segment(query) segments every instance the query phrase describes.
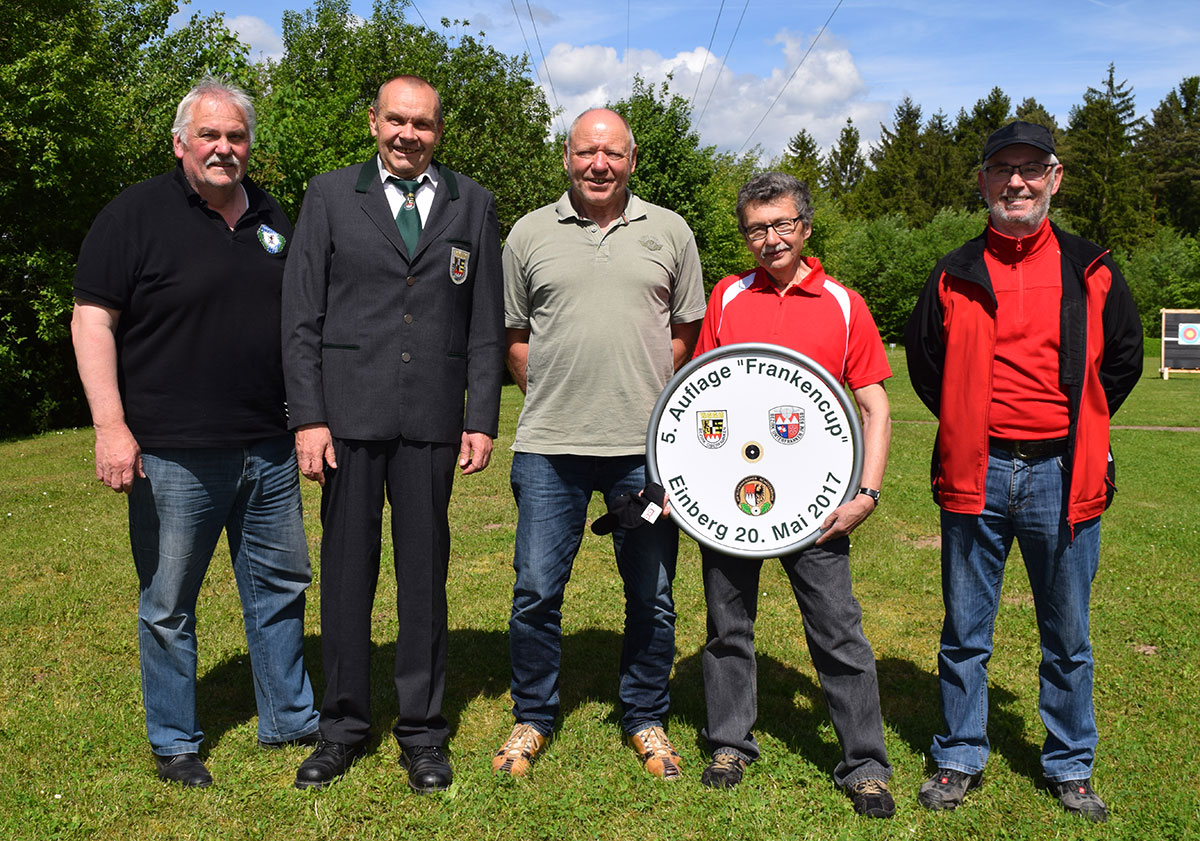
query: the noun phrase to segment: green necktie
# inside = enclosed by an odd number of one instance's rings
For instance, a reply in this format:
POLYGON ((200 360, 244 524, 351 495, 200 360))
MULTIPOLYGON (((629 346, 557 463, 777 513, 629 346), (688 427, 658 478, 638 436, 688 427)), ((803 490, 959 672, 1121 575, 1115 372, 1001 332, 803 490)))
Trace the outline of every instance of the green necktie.
POLYGON ((415 194, 419 181, 415 180, 405 180, 390 176, 389 180, 395 183, 401 190, 404 196, 404 200, 395 218, 396 225, 406 245, 409 255, 412 256, 415 252, 422 226, 419 212, 416 205, 415 194))

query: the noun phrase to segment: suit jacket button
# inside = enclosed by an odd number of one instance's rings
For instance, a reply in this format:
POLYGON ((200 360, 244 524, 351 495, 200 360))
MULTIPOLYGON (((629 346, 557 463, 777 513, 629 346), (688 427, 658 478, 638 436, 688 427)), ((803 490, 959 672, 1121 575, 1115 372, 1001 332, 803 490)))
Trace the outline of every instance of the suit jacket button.
POLYGON ((406 280, 408 286, 412 286, 415 284, 416 278, 413 276, 408 276, 406 280))
POLYGON ((413 316, 410 314, 405 314, 403 319, 406 324, 411 324, 413 320, 413 316))
POLYGON ((407 363, 411 361, 411 355, 407 352, 402 352, 401 358, 403 362, 407 363))

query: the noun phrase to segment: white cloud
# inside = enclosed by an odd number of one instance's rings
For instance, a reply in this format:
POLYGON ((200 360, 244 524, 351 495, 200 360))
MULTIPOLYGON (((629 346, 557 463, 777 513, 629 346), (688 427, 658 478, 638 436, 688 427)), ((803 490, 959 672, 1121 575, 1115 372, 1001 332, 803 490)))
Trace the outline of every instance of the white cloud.
MULTIPOLYGON (((768 75, 736 73, 721 64, 721 58, 700 47, 667 57, 652 50, 631 50, 623 59, 612 46, 555 44, 546 61, 564 117, 558 128, 585 109, 627 97, 630 79, 637 75, 656 87, 667 80, 670 92, 693 102, 693 121, 705 144, 714 144, 722 151, 734 151, 760 144, 767 158, 780 154, 789 139, 802 128, 807 129, 823 149, 832 146, 849 115, 865 137, 873 137, 889 112, 888 103, 865 100, 867 87, 848 49, 831 38, 822 38, 785 89, 785 83, 807 49, 812 38, 784 29, 765 44, 776 56, 768 75), (782 89, 783 94, 754 136, 749 135, 782 89)), ((553 99, 542 67, 542 83, 551 104, 553 99)))
POLYGON ((281 37, 274 27, 261 18, 249 15, 238 15, 226 19, 226 24, 230 30, 237 34, 240 40, 249 46, 249 56, 252 61, 268 59, 280 59, 285 51, 281 37))

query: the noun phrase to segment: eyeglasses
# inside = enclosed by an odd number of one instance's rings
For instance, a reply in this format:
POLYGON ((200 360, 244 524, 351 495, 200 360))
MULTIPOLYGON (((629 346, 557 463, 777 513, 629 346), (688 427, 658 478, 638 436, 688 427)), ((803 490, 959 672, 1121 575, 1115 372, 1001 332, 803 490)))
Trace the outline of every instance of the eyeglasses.
POLYGON ((780 237, 792 234, 795 230, 798 222, 802 217, 798 215, 792 218, 779 220, 775 222, 743 228, 743 233, 747 240, 754 242, 763 241, 766 237, 769 229, 773 229, 780 237))
POLYGON ((1024 181, 1038 181, 1045 177, 1048 171, 1054 167, 1054 163, 1028 162, 1019 165, 995 164, 983 167, 983 171, 989 178, 999 181, 1009 181, 1014 173, 1019 174, 1024 181))

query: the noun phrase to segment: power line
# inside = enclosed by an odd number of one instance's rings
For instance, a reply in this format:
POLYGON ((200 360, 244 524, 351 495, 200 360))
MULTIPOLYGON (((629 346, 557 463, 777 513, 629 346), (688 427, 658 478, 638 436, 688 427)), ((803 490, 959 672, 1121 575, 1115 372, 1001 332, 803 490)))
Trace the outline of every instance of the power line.
MULTIPOLYGON (((517 18, 517 29, 521 29, 521 39, 526 45, 526 54, 532 58, 533 54, 533 50, 529 48, 529 39, 524 32, 524 24, 521 23, 521 13, 517 11, 517 7, 516 0, 509 0, 509 3, 512 7, 512 17, 517 18)), ((538 65, 534 61, 533 70, 534 75, 541 83, 541 73, 538 69, 538 65)), ((546 65, 546 57, 543 53, 541 57, 542 64, 546 65)), ((546 69, 546 79, 550 78, 550 68, 546 69)), ((554 85, 551 83, 550 88, 551 95, 554 95, 554 85)), ((558 105, 558 95, 554 96, 554 104, 558 105)), ((562 125, 562 116, 559 116, 559 125, 562 125)), ((530 16, 530 23, 534 16, 530 16)), ((539 42, 538 46, 540 49, 541 45, 539 42)))
POLYGON ((424 18, 420 10, 417 6, 414 0, 409 0, 409 4, 417 14, 421 20, 423 25, 426 29, 430 28, 424 18))
POLYGON ((718 71, 715 79, 699 115, 693 122, 698 126, 700 120, 703 116, 719 82, 721 74, 726 64, 727 58, 731 52, 733 46, 748 8, 749 0, 746 0, 733 34, 722 58, 721 66, 718 71))
POLYGON ((724 0, 722 0, 716 18, 704 59, 700 73, 697 80, 696 88, 688 105, 689 112, 692 109, 699 91, 702 79, 707 63, 708 56, 711 55, 712 44, 713 44, 723 10, 724 0))
POLYGON ((542 63, 545 70, 547 81, 550 86, 556 109, 559 115, 560 126, 562 126, 565 133, 565 126, 562 120, 562 111, 551 76, 549 67, 547 62, 529 0, 526 0, 526 5, 532 26, 542 59, 542 63))
POLYGON ((828 25, 842 4, 843 0, 838 0, 837 4, 825 22, 796 67, 783 86, 778 94, 749 135, 737 153, 738 155, 743 151, 766 118, 782 96, 787 87, 794 78, 800 68, 804 63, 826 29, 828 25))

